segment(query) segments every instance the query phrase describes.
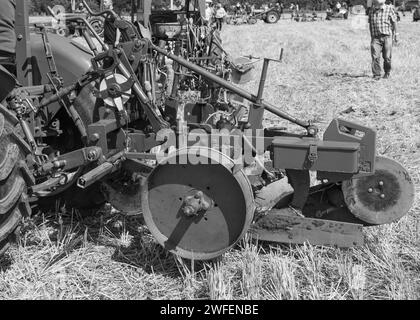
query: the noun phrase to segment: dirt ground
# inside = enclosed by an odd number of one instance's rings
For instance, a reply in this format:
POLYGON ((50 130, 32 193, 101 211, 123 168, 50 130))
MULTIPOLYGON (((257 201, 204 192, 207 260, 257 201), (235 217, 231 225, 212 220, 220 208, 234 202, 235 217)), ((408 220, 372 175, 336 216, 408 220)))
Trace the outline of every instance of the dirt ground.
MULTIPOLYGON (((307 245, 295 246, 278 245, 274 246, 256 244, 247 238, 215 262, 190 264, 167 253, 158 245, 142 223, 141 218, 126 218, 116 215, 81 218, 77 212, 68 208, 46 213, 26 222, 19 245, 13 246, 8 255, 0 259, 0 299, 250 299, 420 299, 420 206, 418 196, 420 188, 420 50, 420 26, 406 16, 400 24, 400 42, 393 49, 393 70, 390 79, 375 81, 371 78, 369 36, 363 18, 357 21, 351 17, 348 21, 324 21, 299 23, 283 19, 273 26, 259 21, 257 25, 224 26, 222 36, 225 47, 232 56, 249 55, 274 58, 279 58, 280 49, 284 48, 283 63, 271 63, 264 99, 297 117, 314 120, 321 129, 325 129, 333 117, 341 117, 377 129, 377 154, 398 160, 408 169, 416 185, 417 200, 408 215, 395 224, 364 229, 365 243, 364 247, 345 250, 307 245)), ((261 66, 261 62, 255 64, 255 79, 244 86, 256 93, 261 66)), ((277 120, 268 114, 264 117, 266 124, 279 124, 277 120)), ((298 129, 286 123, 279 122, 292 130, 298 129)))

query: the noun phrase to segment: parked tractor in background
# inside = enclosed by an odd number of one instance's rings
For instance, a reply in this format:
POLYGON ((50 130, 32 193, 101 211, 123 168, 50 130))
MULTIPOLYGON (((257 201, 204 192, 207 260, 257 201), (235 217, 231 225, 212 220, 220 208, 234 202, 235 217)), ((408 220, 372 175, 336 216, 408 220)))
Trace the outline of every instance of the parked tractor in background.
MULTIPOLYGON (((76 24, 86 42, 87 48, 71 39, 50 34, 40 25, 36 34, 29 31, 27 0, 16 0, 17 79, 4 69, 0 69, 0 230, 0 245, 4 249, 24 216, 30 216, 33 207, 59 199, 71 207, 92 207, 106 200, 123 214, 142 214, 149 231, 164 248, 182 257, 197 260, 212 259, 226 252, 248 232, 258 240, 291 243, 309 243, 345 247, 361 245, 363 241, 362 227, 395 222, 406 214, 413 203, 414 187, 408 172, 396 161, 376 155, 376 132, 370 128, 341 119, 333 119, 321 139, 313 122, 296 118, 263 98, 269 63, 282 62, 265 58, 256 95, 237 86, 227 76, 223 60, 211 41, 204 46, 195 36, 188 35, 199 27, 188 23, 199 19, 199 12, 182 10, 155 14, 148 0, 136 0, 136 18, 134 22, 123 20, 112 9, 93 13, 84 2, 88 15, 103 17, 110 27, 109 42, 103 40, 84 15, 68 16, 68 22, 76 24), (282 127, 262 127, 265 111, 297 126, 297 130, 289 132, 282 127), (172 64, 174 75, 170 93, 159 83, 161 74, 170 79, 168 64, 172 64), (311 185, 310 171, 316 171, 318 185, 311 185)), ((186 7, 198 2, 185 0, 186 7)))
POLYGON ((272 7, 260 10, 254 10, 250 17, 250 18, 258 20, 262 20, 265 22, 270 24, 277 23, 281 16, 281 12, 279 7, 275 6, 273 7, 272 7))
POLYGON ((339 10, 327 10, 326 15, 326 20, 341 19, 348 19, 349 13, 348 9, 346 8, 341 7, 339 10))

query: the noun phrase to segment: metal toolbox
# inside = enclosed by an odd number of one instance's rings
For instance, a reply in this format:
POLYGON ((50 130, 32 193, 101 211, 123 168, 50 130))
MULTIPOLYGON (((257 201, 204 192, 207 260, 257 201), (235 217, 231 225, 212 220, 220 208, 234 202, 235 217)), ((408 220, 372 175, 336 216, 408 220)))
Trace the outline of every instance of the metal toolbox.
POLYGON ((354 173, 358 172, 359 150, 360 146, 358 142, 321 141, 310 138, 288 137, 279 137, 274 139, 272 143, 273 157, 273 167, 280 169, 306 169, 310 170, 347 173, 354 173))

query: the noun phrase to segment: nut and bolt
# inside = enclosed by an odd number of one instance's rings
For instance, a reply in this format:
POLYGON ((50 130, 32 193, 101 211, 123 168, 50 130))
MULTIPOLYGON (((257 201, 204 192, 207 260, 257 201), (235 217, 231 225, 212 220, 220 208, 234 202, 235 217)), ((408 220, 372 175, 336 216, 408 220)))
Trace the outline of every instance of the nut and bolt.
POLYGON ((373 191, 373 188, 369 188, 368 191, 370 193, 374 192, 373 191))
POLYGON ((379 181, 379 186, 383 186, 384 184, 384 182, 383 181, 379 181))
POLYGON ((385 198, 385 194, 380 194, 380 198, 383 199, 385 198))
POLYGON ((90 150, 87 155, 87 159, 90 161, 92 161, 96 159, 98 155, 99 154, 95 151, 97 150, 90 150))

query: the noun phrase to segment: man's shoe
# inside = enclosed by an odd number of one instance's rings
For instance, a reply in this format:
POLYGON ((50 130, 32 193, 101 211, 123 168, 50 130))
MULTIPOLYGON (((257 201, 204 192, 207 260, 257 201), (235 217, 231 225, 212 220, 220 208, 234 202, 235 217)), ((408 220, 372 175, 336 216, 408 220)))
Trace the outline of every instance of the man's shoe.
POLYGON ((374 75, 373 78, 375 80, 379 80, 381 77, 378 75, 374 75))
POLYGON ((383 77, 385 79, 386 79, 390 78, 390 74, 389 73, 385 73, 383 77))

